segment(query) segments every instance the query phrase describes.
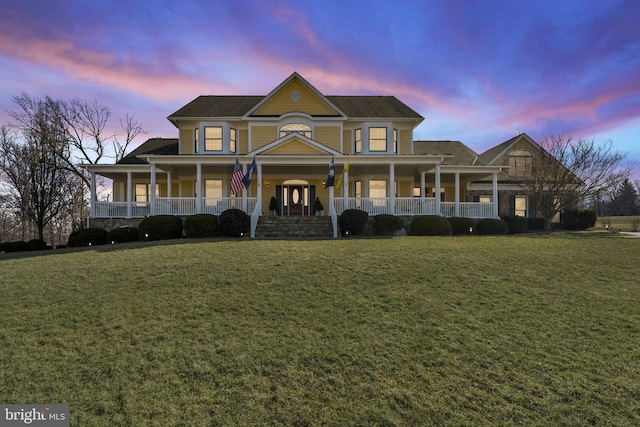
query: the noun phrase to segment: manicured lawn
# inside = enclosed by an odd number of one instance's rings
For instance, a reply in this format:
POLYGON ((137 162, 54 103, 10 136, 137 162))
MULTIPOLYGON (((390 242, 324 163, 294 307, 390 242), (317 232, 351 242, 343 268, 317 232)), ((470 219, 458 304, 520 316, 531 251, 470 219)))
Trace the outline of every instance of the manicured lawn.
POLYGON ((640 231, 640 216, 614 216, 612 217, 599 217, 595 226, 593 229, 596 230, 605 230, 604 224, 609 224, 610 230, 619 230, 625 232, 640 231))
POLYGON ((0 403, 69 403, 72 426, 363 425, 608 425, 640 425, 640 240, 580 233, 535 236, 366 239, 327 241, 214 241, 150 246, 135 244, 18 258, 0 254, 0 403))

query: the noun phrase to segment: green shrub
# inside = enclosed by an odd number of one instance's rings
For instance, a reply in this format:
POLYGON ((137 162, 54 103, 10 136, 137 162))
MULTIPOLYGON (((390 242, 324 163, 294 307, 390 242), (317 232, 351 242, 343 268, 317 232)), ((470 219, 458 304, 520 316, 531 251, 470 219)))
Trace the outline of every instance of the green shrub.
POLYGON ((539 230, 544 228, 544 219, 542 218, 527 218, 527 230, 539 230))
POLYGON ((233 237, 242 237, 248 233, 250 228, 250 216, 243 211, 238 209, 229 209, 222 212, 219 218, 219 234, 224 236, 233 237))
POLYGON ((71 233, 68 240, 68 247, 80 247, 92 245, 103 245, 107 243, 106 237, 107 235, 107 231, 102 229, 94 228, 83 229, 77 230, 71 233))
POLYGON ((508 234, 508 227, 506 222, 501 219, 483 218, 478 221, 474 230, 476 234, 481 235, 493 235, 508 234))
POLYGON ((178 239, 182 237, 183 226, 182 221, 178 216, 170 215, 157 215, 148 217, 142 220, 138 226, 138 235, 140 240, 151 241, 157 240, 178 239))
POLYGON ((472 231, 475 227, 475 222, 473 219, 464 217, 452 217, 447 219, 451 226, 453 235, 471 235, 472 231))
POLYGON ((108 242, 123 243, 128 242, 139 241, 138 229, 135 227, 122 226, 124 227, 115 228, 109 231, 106 238, 108 242))
POLYGON ((450 223, 446 218, 436 215, 427 215, 423 216, 417 216, 411 221, 410 228, 410 234, 416 236, 448 236, 452 234, 452 227, 450 223))
POLYGON ((10 242, 1 242, 0 245, 0 253, 3 252, 7 253, 10 252, 10 242))
POLYGON ((320 197, 317 197, 314 203, 314 209, 313 207, 314 212, 323 211, 324 209, 324 208, 319 198, 320 197))
POLYGON ((527 231, 528 225, 527 219, 525 217, 514 215, 508 215, 503 217, 502 216, 502 220, 506 222, 508 229, 508 234, 518 234, 523 233, 527 231))
POLYGON ((45 250, 49 248, 47 244, 44 240, 37 239, 33 239, 27 242, 27 250, 30 251, 34 251, 45 250))
POLYGON ((340 230, 343 235, 361 235, 363 232, 369 220, 368 213, 362 210, 356 209, 346 209, 338 218, 338 223, 340 230))
POLYGON ((404 227, 405 223, 403 219, 399 217, 389 214, 380 214, 373 217, 374 221, 375 231, 376 235, 387 236, 393 235, 404 227))
POLYGON ((582 210, 572 210, 566 211, 561 214, 561 221, 564 225, 565 229, 570 230, 585 230, 595 226, 597 219, 597 211, 590 209, 584 209, 582 210))
POLYGON ((12 241, 14 242, 10 242, 10 248, 9 252, 20 252, 27 251, 28 249, 27 242, 23 241, 12 241))
POLYGON ((216 216, 211 214, 197 214, 189 216, 185 219, 184 228, 186 236, 192 238, 198 238, 215 236, 218 231, 218 220, 216 216))

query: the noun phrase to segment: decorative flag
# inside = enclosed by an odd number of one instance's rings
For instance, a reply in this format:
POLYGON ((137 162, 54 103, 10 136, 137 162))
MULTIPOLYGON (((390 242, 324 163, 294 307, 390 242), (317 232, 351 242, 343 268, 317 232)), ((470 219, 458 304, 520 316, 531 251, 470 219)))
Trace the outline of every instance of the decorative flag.
POLYGON ((337 187, 339 188, 343 178, 344 174, 349 172, 349 165, 350 167, 349 159, 343 170, 341 174, 338 179, 336 186, 337 187))
POLYGON ((332 156, 328 175, 324 188, 333 187, 334 185, 335 170, 334 165, 334 156, 332 156))
POLYGON ((231 184, 231 193, 236 194, 244 188, 243 183, 244 174, 240 166, 238 159, 236 157, 236 161, 232 177, 231 184))
POLYGON ((251 178, 252 174, 256 173, 257 168, 256 166, 256 162, 255 155, 251 166, 248 172, 244 177, 242 180, 242 185, 243 183, 244 188, 249 188, 251 182, 251 178))

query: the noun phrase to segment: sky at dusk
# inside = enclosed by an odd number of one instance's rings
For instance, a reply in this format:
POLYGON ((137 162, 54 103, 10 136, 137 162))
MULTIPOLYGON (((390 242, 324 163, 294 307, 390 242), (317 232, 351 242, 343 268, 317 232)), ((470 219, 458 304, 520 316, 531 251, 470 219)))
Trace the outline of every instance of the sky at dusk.
POLYGON ((283 0, 249 1, 121 1, 0 0, 0 125, 11 122, 6 111, 16 109, 11 97, 24 93, 34 97, 94 100, 111 108, 114 129, 127 114, 133 114, 148 133, 136 141, 137 145, 149 137, 177 137, 177 129, 165 118, 199 95, 266 95, 295 70, 325 95, 394 95, 426 118, 414 134, 415 139, 459 140, 479 153, 524 131, 538 141, 557 134, 603 141, 611 139, 618 151, 625 152, 640 165, 640 1, 592 0, 526 0, 317 1, 283 0))

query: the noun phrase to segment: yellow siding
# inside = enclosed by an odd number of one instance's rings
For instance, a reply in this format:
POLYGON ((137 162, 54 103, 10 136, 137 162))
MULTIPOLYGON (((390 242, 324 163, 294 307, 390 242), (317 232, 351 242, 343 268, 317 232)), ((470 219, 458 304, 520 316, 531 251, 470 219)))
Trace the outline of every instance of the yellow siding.
POLYGON ((314 139, 318 142, 336 151, 340 151, 340 126, 315 126, 314 129, 314 139))
MULTIPOLYGON (((126 200, 125 195, 125 194, 121 194, 121 186, 120 181, 114 181, 113 188, 113 192, 114 192, 113 196, 113 200, 115 201, 126 200)), ((126 189, 125 192, 126 193, 126 189)))
POLYGON ((248 148, 248 130, 244 129, 240 129, 238 132, 239 141, 238 154, 245 154, 249 151, 248 148))
POLYGON ((251 128, 252 142, 252 151, 262 147, 267 144, 277 139, 277 126, 255 126, 251 128))
POLYGON ((336 115, 336 112, 330 108, 319 98, 309 90, 297 79, 293 79, 290 83, 285 86, 280 92, 275 94, 269 101, 254 113, 256 115, 278 116, 290 112, 302 112, 311 115, 336 115), (301 98, 296 103, 291 99, 290 95, 295 89, 301 94, 301 98))
POLYGON ((412 138, 412 130, 399 130, 399 141, 398 154, 411 154, 412 138))
POLYGON ((499 165, 508 165, 508 157, 510 152, 519 150, 530 151, 531 147, 529 143, 525 139, 521 139, 515 143, 511 148, 511 149, 504 153, 494 164, 499 165))
POLYGON ((410 197, 412 194, 412 183, 408 181, 402 181, 398 183, 399 188, 399 192, 398 197, 410 197))
POLYGON ((272 149, 265 152, 265 154, 269 154, 296 155, 304 155, 308 154, 310 155, 325 154, 316 148, 311 146, 296 139, 293 139, 272 149))
POLYGON ((193 141, 194 129, 180 129, 179 134, 180 141, 179 154, 193 154, 193 141))
MULTIPOLYGON (((194 193, 194 185, 193 181, 181 181, 180 184, 182 187, 182 197, 193 197, 194 193)), ((175 194, 177 198, 178 193, 176 192, 175 194)))
POLYGON ((352 139, 352 131, 348 130, 344 130, 343 133, 343 154, 352 154, 351 150, 352 144, 351 137, 352 139))

